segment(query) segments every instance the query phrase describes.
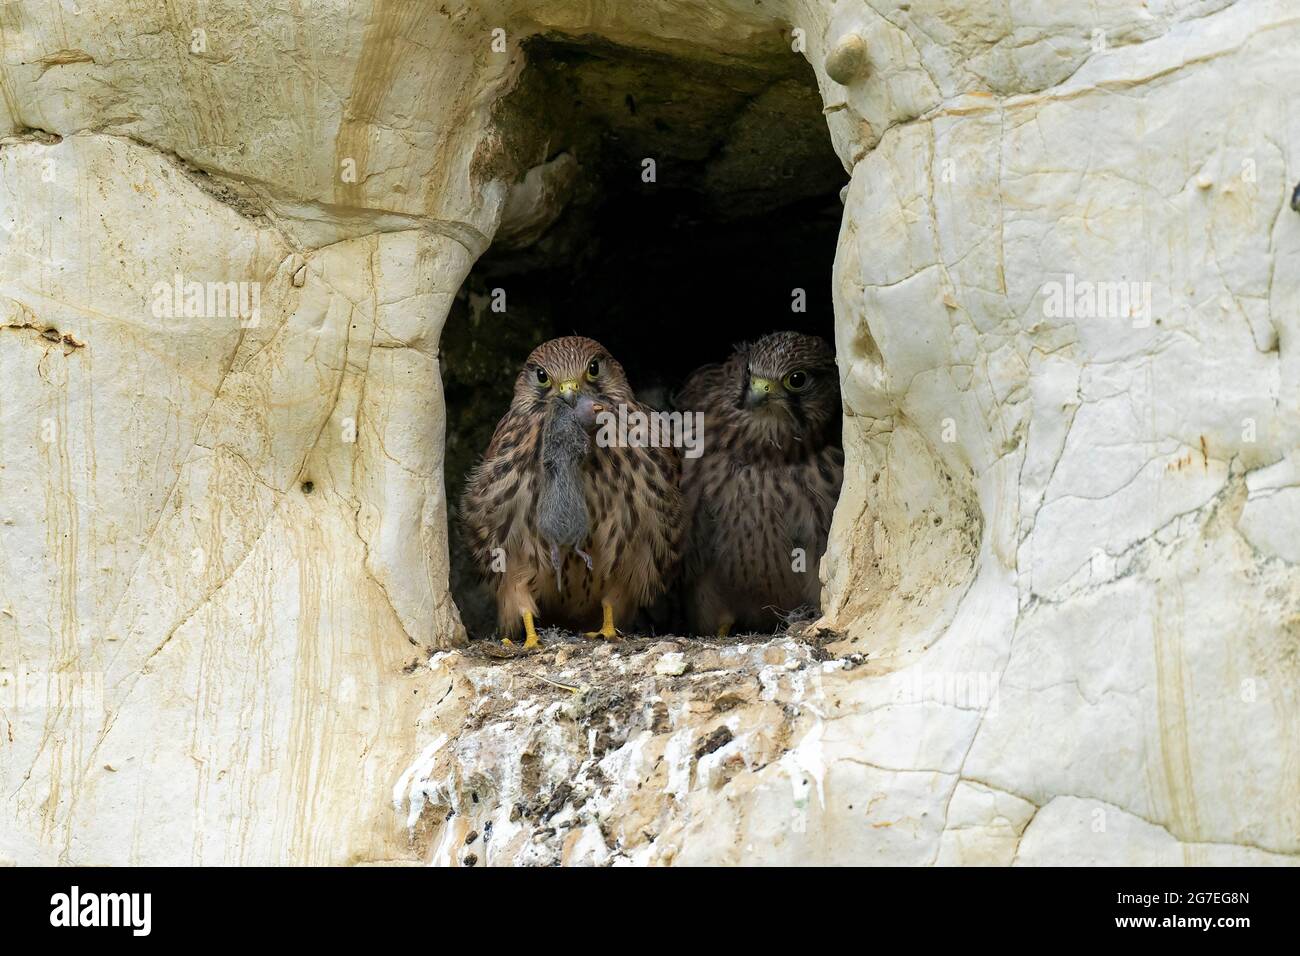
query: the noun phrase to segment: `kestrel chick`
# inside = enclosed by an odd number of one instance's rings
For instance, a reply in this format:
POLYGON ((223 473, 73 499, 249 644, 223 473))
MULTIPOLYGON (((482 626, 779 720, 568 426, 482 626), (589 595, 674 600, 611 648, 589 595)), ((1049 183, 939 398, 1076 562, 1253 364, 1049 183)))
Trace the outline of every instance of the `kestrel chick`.
POLYGON ((461 511, 477 564, 496 588, 499 626, 504 634, 514 636, 522 623, 527 647, 537 646, 535 618, 569 628, 600 627, 589 636, 616 637, 615 620, 625 621, 659 595, 675 572, 684 526, 680 488, 680 455, 675 448, 605 446, 574 428, 592 429, 594 405, 614 415, 623 404, 629 413, 652 411, 637 402, 620 364, 596 341, 576 336, 553 339, 534 350, 517 377, 512 404, 496 428, 483 459, 469 477, 461 511))
POLYGON ((734 626, 747 630, 767 630, 780 623, 780 613, 820 602, 818 563, 825 550, 831 518, 842 482, 843 454, 839 446, 841 406, 838 374, 833 351, 822 338, 780 331, 738 348, 725 363, 697 369, 676 399, 680 408, 704 413, 704 452, 700 458, 685 460, 682 486, 692 523, 685 568, 686 609, 694 632, 725 634, 734 626))

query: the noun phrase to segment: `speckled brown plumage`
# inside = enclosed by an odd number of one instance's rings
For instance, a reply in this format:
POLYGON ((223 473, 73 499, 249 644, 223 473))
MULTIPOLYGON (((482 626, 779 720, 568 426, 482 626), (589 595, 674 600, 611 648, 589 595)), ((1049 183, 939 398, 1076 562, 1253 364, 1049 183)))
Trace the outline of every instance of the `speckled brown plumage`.
POLYGON ((781 623, 781 614, 803 606, 818 607, 820 596, 818 569, 842 479, 843 455, 840 446, 840 390, 833 352, 824 339, 782 331, 738 348, 726 362, 697 369, 676 399, 680 408, 704 412, 704 455, 685 460, 682 485, 691 525, 684 575, 686 607, 692 629, 699 633, 725 632, 729 627, 770 632, 781 623), (803 549, 805 570, 795 570, 795 549, 803 549))
POLYGON ((613 414, 622 403, 632 410, 651 411, 638 403, 618 362, 596 341, 573 335, 545 342, 530 355, 517 379, 512 404, 499 423, 482 460, 469 477, 461 511, 476 562, 497 591, 499 628, 507 635, 518 634, 525 612, 545 623, 576 629, 601 627, 603 602, 611 607, 614 621, 625 622, 659 595, 676 572, 685 525, 682 515, 679 452, 670 448, 603 446, 594 440, 581 468, 591 534, 582 548, 592 559, 591 570, 573 550, 564 558, 559 588, 549 545, 537 528, 537 505, 543 478, 542 437, 548 402, 561 401, 561 384, 570 384, 579 395, 590 396, 613 414))

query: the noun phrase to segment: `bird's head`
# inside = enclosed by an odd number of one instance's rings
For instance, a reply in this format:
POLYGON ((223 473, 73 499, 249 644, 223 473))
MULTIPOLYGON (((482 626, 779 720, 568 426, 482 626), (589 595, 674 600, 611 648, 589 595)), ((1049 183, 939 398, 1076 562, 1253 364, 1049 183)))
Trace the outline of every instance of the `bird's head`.
POLYGON ((747 426, 760 441, 788 448, 794 443, 819 440, 841 413, 839 379, 833 351, 823 338, 792 332, 775 332, 738 349, 740 377, 736 406, 747 426))
POLYGON ((621 365, 597 341, 579 336, 567 336, 550 340, 537 347, 527 359, 516 382, 515 399, 540 412, 552 401, 561 401, 576 407, 581 400, 587 399, 611 410, 620 403, 631 403, 634 399, 621 365))

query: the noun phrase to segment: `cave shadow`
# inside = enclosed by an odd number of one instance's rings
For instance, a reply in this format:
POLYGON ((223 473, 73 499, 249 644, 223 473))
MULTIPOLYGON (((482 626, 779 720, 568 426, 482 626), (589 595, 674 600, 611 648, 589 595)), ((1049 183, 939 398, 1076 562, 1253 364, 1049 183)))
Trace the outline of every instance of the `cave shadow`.
MULTIPOLYGON (((741 65, 696 64, 604 44, 542 38, 525 44, 528 63, 518 87, 499 105, 497 121, 527 165, 573 157, 576 174, 555 220, 524 244, 499 241, 477 261, 454 302, 439 345, 447 413, 446 465, 452 593, 471 639, 491 636, 497 623, 494 599, 473 568, 457 509, 467 473, 486 447, 497 422, 509 404, 517 371, 532 348, 554 336, 575 334, 597 339, 622 364, 639 399, 656 408, 669 408, 672 394, 697 366, 723 360, 737 344, 782 329, 835 339, 830 279, 842 214, 840 193, 848 178, 830 143, 813 72, 801 56, 741 65)), ((685 633, 674 601, 634 625, 637 632, 685 633)))

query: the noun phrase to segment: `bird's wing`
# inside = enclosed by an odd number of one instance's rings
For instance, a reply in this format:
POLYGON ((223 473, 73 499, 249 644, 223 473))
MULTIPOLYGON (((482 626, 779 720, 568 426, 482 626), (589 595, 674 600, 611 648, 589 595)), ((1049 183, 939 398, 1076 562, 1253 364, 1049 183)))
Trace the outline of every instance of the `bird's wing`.
POLYGON ((538 454, 539 429, 526 414, 512 405, 499 422, 482 460, 469 474, 462 500, 461 513, 471 546, 479 563, 485 566, 491 559, 491 549, 504 546, 515 514, 518 494, 538 454))

